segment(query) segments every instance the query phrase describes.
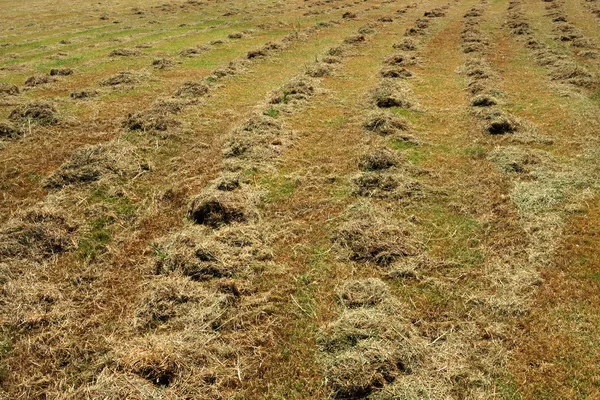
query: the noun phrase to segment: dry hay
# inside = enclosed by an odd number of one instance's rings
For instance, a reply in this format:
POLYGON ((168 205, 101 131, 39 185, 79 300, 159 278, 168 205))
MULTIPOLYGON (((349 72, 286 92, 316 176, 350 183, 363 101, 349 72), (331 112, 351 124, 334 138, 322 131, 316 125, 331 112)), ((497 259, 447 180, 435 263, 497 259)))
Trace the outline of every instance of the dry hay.
POLYGON ((333 47, 327 50, 326 54, 327 56, 336 57, 341 57, 345 56, 348 52, 349 50, 349 46, 343 45, 339 46, 333 47))
POLYGON ((141 55, 141 51, 134 49, 114 49, 116 50, 112 50, 109 54, 110 57, 133 57, 141 55))
POLYGON ((32 261, 40 261, 75 248, 74 237, 76 226, 66 215, 56 210, 44 206, 25 211, 10 219, 0 230, 0 256, 3 260, 12 259, 26 259, 32 261))
POLYGON ((239 32, 235 32, 237 33, 230 33, 228 36, 229 39, 241 39, 243 37, 243 33, 239 32))
POLYGON ((332 56, 331 55, 323 57, 321 61, 326 64, 338 64, 342 63, 342 59, 341 58, 337 56, 332 56))
POLYGON ((395 154, 385 148, 381 148, 364 154, 360 158, 358 162, 359 168, 363 171, 374 171, 385 170, 394 167, 398 165, 398 158, 395 154))
POLYGON ((53 68, 52 70, 51 68, 49 75, 52 76, 68 76, 73 75, 74 71, 72 69, 68 68, 53 68))
POLYGON ((198 103, 195 101, 190 99, 186 99, 169 97, 163 97, 155 101, 152 105, 152 109, 153 109, 166 114, 178 114, 182 112, 186 106, 198 103))
POLYGON ((334 398, 365 398, 412 373, 419 365, 423 348, 421 341, 416 335, 410 323, 402 313, 403 308, 389 292, 387 285, 379 279, 372 279, 350 281, 340 287, 336 291, 343 309, 339 318, 320 330, 317 342, 320 352, 316 358, 322 368, 328 385, 333 391, 334 398))
POLYGON ((431 10, 424 13, 424 16, 429 18, 433 18, 442 17, 446 15, 445 11, 441 8, 435 8, 431 10))
POLYGON ((220 68, 215 69, 212 74, 212 79, 216 80, 217 79, 223 78, 227 76, 231 76, 241 72, 245 71, 247 63, 247 61, 243 60, 235 60, 230 62, 226 67, 220 68))
POLYGON ((271 104, 295 104, 307 101, 311 97, 315 94, 316 90, 315 85, 315 81, 305 76, 301 76, 292 79, 278 90, 271 94, 269 102, 271 104))
POLYGON ((163 109, 151 108, 146 110, 129 114, 122 123, 125 128, 132 131, 141 131, 145 132, 150 131, 165 131, 170 127, 178 125, 178 122, 169 117, 169 113, 163 109))
POLYGON ((413 39, 408 37, 404 37, 402 41, 394 44, 393 48, 400 50, 409 51, 413 51, 417 49, 418 45, 418 43, 413 39))
POLYGON ((409 88, 396 80, 392 79, 383 79, 379 86, 373 91, 372 98, 376 106, 380 108, 385 108, 398 107, 408 109, 415 108, 417 105, 409 88))
POLYGON ((227 318, 227 310, 234 301, 233 296, 206 289, 182 277, 171 276, 167 277, 155 277, 148 286, 144 288, 144 294, 136 310, 133 325, 138 329, 154 329, 167 326, 173 330, 184 330, 188 324, 194 324, 194 329, 200 331, 209 331, 219 329, 227 318))
POLYGON ((471 106, 476 107, 488 107, 492 106, 497 105, 497 101, 494 97, 487 95, 477 95, 471 99, 471 106))
POLYGON ((363 34, 358 34, 356 35, 352 35, 344 39, 344 43, 352 45, 363 42, 367 39, 366 38, 363 34))
POLYGON ((32 87, 34 87, 50 83, 56 81, 56 78, 43 74, 37 74, 28 78, 25 82, 25 86, 32 87))
POLYGON ((214 232, 202 227, 192 227, 164 239, 154 247, 157 258, 154 266, 156 274, 180 274, 195 281, 201 281, 222 278, 227 278, 250 273, 254 266, 267 262, 273 258, 267 246, 267 240, 262 232, 255 226, 244 224, 232 224, 214 232))
POLYGON ((419 254, 419 247, 408 230, 400 223, 381 215, 376 214, 372 211, 364 210, 359 212, 353 212, 350 219, 339 227, 332 238, 332 242, 338 247, 343 258, 359 262, 371 262, 381 266, 386 266, 403 257, 419 254))
POLYGON ((24 130, 10 123, 6 122, 0 122, 0 139, 16 139, 21 138, 24 134, 24 130))
POLYGON ((121 71, 110 77, 101 80, 100 85, 103 86, 119 87, 122 86, 132 86, 140 83, 143 77, 140 73, 133 71, 121 71))
POLYGON ((254 205, 256 200, 256 194, 248 190, 241 189, 233 191, 222 191, 209 187, 192 200, 188 208, 187 217, 196 224, 208 226, 215 229, 238 222, 244 222, 256 219, 257 213, 254 205))
POLYGON ((172 60, 164 58, 158 58, 153 60, 151 65, 156 69, 159 69, 164 70, 172 68, 174 66, 174 62, 172 60))
POLYGON ((588 71, 585 67, 577 65, 571 62, 561 62, 554 67, 550 75, 552 80, 565 82, 576 86, 585 87, 590 87, 596 85, 598 81, 594 74, 588 71))
POLYGON ((404 79, 409 78, 413 76, 412 72, 411 72, 403 67, 391 66, 383 68, 380 72, 380 76, 384 78, 400 78, 404 79))
POLYGON ((176 91, 175 96, 180 97, 191 98, 195 98, 205 96, 209 92, 210 88, 206 84, 202 82, 198 82, 188 81, 183 84, 183 86, 176 91))
POLYGON ((192 57, 203 54, 204 53, 210 50, 210 47, 202 45, 198 46, 197 46, 184 49, 178 54, 183 57, 192 57))
POLYGON ((542 162, 542 153, 538 151, 528 150, 521 147, 513 146, 504 146, 502 147, 498 147, 489 152, 487 159, 503 172, 512 173, 510 172, 521 173, 526 173, 531 171, 531 167, 542 162))
POLYGON ((320 63, 318 62, 307 68, 306 75, 315 78, 330 76, 333 70, 332 66, 328 63, 320 63))
POLYGON ((263 161, 271 159, 281 153, 285 142, 286 131, 280 121, 266 115, 256 115, 248 120, 247 122, 234 130, 223 149, 224 158, 234 158, 240 160, 244 160, 263 161))
POLYGON ((273 42, 269 42, 263 46, 259 49, 253 50, 247 53, 247 59, 263 58, 273 53, 282 49, 283 45, 273 42))
POLYGON ((528 125, 513 115, 496 108, 490 107, 477 107, 477 109, 473 111, 475 115, 483 121, 484 125, 484 131, 489 134, 494 135, 499 135, 519 133, 526 133, 529 131, 535 131, 534 127, 528 125))
POLYGON ((398 53, 388 57, 384 60, 384 64, 395 66, 404 66, 417 65, 418 61, 417 57, 409 54, 402 53, 398 53))
POLYGON ((3 95, 8 95, 12 96, 17 95, 20 93, 20 89, 16 85, 8 83, 0 82, 0 94, 3 95))
MULTIPOLYGON (((199 284, 184 277, 173 276, 153 278, 143 289, 143 293, 132 320, 133 338, 115 338, 111 364, 116 364, 114 368, 122 374, 127 374, 131 384, 135 383, 148 392, 153 388, 160 388, 160 395, 169 397, 183 395, 192 398, 215 398, 218 386, 231 384, 228 379, 233 377, 231 368, 241 349, 236 349, 222 342, 220 337, 230 325, 239 301, 238 296, 199 284)), ((122 389, 118 383, 106 388, 96 387, 96 390, 103 389, 111 394, 122 389)))
POLYGON ((97 90, 91 89, 80 89, 82 90, 77 90, 70 93, 70 96, 72 99, 79 100, 89 99, 97 96, 99 92, 97 90))
POLYGON ((361 172, 351 180, 353 186, 352 193, 358 196, 374 198, 383 198, 398 199, 411 198, 422 194, 422 188, 420 183, 406 175, 406 174, 395 169, 391 169, 386 171, 361 172))
POLYGON ((384 136, 392 135, 402 131, 406 131, 410 129, 410 127, 407 121, 399 117, 383 111, 374 111, 368 115, 363 126, 368 131, 384 136))
POLYGON ((10 112, 8 119, 14 122, 24 124, 34 123, 46 126, 57 125, 60 120, 56 109, 54 105, 50 103, 42 101, 36 101, 20 106, 10 112))
POLYGON ((41 183, 43 187, 49 189, 59 189, 68 186, 98 181, 107 177, 129 178, 141 173, 149 168, 135 162, 136 158, 133 147, 121 142, 86 146, 77 150, 67 162, 63 164, 41 183))
POLYGON ((373 307, 383 303, 390 295, 388 286, 384 282, 379 279, 373 278, 367 278, 369 279, 347 281, 340 285, 336 290, 336 295, 340 304, 347 308, 373 307))

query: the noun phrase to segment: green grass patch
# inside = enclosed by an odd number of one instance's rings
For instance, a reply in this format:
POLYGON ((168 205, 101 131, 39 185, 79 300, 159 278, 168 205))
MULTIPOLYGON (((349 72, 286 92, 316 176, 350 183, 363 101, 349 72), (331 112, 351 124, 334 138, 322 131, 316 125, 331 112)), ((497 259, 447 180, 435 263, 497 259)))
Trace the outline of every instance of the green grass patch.
POLYGON ((77 250, 81 258, 92 261, 98 258, 103 253, 111 239, 111 235, 107 227, 112 221, 107 217, 100 217, 90 222, 90 231, 79 241, 77 250))
POLYGON ((299 180, 286 177, 267 178, 266 177, 262 179, 261 184, 263 186, 267 189, 267 202, 273 203, 284 200, 292 196, 296 189, 299 185, 299 180))
POLYGON ((487 154, 487 149, 484 147, 480 145, 476 145, 465 148, 463 151, 466 156, 472 159, 481 160, 486 158, 487 154))

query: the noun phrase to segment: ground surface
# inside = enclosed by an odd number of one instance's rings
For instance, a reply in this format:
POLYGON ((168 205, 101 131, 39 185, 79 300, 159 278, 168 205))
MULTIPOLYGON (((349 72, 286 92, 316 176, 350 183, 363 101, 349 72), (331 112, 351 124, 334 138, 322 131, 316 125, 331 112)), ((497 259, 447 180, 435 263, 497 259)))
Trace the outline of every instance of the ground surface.
POLYGON ((344 0, 50 1, 18 2, 0 0, 0 277, 0 399, 600 399, 600 195, 600 2, 596 0, 423 0, 344 0))

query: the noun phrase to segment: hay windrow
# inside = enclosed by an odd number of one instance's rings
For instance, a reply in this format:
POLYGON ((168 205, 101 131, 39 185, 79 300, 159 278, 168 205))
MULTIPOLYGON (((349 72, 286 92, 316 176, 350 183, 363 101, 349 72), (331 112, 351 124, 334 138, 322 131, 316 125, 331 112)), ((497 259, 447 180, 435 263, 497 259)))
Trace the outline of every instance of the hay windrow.
POLYGON ((418 367, 423 349, 421 341, 415 334, 410 324, 402 314, 403 308, 389 292, 387 285, 378 279, 368 279, 351 281, 338 288, 337 292, 343 309, 339 318, 328 326, 322 328, 317 339, 317 344, 320 350, 317 359, 323 370, 327 383, 333 391, 335 398, 361 398, 373 394, 414 371, 418 367))
POLYGON ((367 117, 363 127, 369 131, 384 136, 392 135, 404 131, 408 131, 410 127, 407 121, 392 114, 382 111, 372 111, 367 117))
POLYGON ((58 189, 69 186, 93 182, 110 177, 114 177, 122 179, 127 178, 131 178, 148 170, 148 166, 139 162, 135 163, 136 156, 133 148, 124 143, 110 143, 108 144, 94 145, 81 148, 74 153, 70 160, 63 164, 54 172, 42 182, 42 187, 50 189, 58 189))
POLYGON ((191 228, 161 240, 155 247, 157 256, 154 267, 156 274, 180 274, 195 281, 227 278, 249 274, 254 266, 267 262, 272 258, 268 245, 268 240, 257 226, 237 224, 233 224, 213 233, 199 227, 191 228))
POLYGON ((396 107, 410 109, 418 107, 410 89, 396 80, 387 78, 382 81, 378 88, 373 91, 372 100, 375 105, 380 108, 389 108, 396 107))
POLYGON ((235 223, 245 222, 256 219, 258 215, 254 205, 256 198, 256 194, 248 190, 224 191, 215 190, 208 187, 205 191, 194 198, 189 205, 187 215, 190 220, 196 224, 201 225, 205 225, 214 228, 218 228, 235 223))
POLYGON ((372 211, 365 210, 363 211, 353 211, 348 221, 342 224, 336 229, 332 239, 333 244, 338 246, 342 258, 358 262, 370 262, 380 266, 386 266, 403 257, 415 255, 419 253, 420 246, 406 226, 400 222, 387 219, 384 215, 380 215, 372 211))
POLYGON ((56 107, 50 103, 42 101, 36 101, 18 107, 10 112, 8 119, 16 123, 26 124, 33 123, 45 126, 51 126, 59 124, 60 120, 56 107))
POLYGON ((0 256, 4 259, 25 259, 35 261, 41 261, 75 248, 74 236, 77 228, 76 224, 64 214, 57 210, 42 206, 21 213, 7 222, 0 230, 0 256))

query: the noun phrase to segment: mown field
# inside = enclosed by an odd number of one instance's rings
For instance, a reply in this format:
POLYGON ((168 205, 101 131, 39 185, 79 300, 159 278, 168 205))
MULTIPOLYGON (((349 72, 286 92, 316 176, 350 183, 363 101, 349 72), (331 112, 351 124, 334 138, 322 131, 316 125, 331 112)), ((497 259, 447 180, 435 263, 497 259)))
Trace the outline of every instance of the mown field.
POLYGON ((0 1, 0 399, 600 399, 600 0, 196 0, 0 1))

